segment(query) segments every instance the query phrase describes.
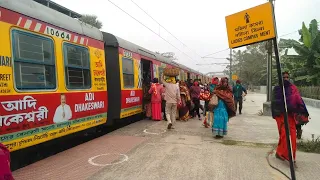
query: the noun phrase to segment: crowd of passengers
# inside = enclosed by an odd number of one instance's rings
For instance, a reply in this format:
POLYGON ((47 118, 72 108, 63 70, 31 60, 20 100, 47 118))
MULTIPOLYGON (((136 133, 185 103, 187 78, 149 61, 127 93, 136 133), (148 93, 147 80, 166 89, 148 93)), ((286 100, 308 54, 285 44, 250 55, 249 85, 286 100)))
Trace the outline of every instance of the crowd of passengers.
POLYGON ((237 104, 239 104, 239 114, 241 114, 242 108, 243 96, 247 93, 246 89, 242 86, 240 81, 238 80, 236 85, 232 88, 229 84, 229 80, 225 77, 220 79, 215 76, 210 83, 202 83, 201 80, 194 80, 190 79, 187 81, 180 81, 174 77, 170 77, 164 78, 162 75, 160 82, 159 82, 158 78, 154 78, 153 81, 149 87, 145 87, 145 99, 150 99, 150 101, 145 103, 145 107, 146 117, 157 121, 166 120, 168 129, 173 129, 176 120, 181 121, 187 121, 192 118, 198 118, 201 122, 203 119, 203 125, 206 127, 212 127, 212 131, 216 138, 221 138, 227 134, 227 124, 230 118, 236 115, 237 104), (213 95, 217 96, 215 108, 209 108, 209 102, 213 95), (201 105, 200 101, 204 101, 204 105, 201 105))

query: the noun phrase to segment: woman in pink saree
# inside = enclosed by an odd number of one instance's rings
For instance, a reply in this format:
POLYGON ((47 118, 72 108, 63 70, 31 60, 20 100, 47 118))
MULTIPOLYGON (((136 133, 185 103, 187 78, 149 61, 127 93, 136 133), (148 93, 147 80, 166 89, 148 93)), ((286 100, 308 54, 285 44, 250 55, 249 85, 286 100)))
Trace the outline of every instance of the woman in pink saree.
POLYGON ((2 144, 0 142, 0 180, 14 180, 13 176, 12 175, 10 168, 10 153, 8 149, 2 144))
POLYGON ((151 98, 152 114, 152 119, 158 121, 160 121, 162 119, 161 115, 161 111, 162 95, 164 91, 163 85, 158 83, 158 78, 154 78, 153 81, 153 82, 149 90, 149 94, 151 94, 151 98))

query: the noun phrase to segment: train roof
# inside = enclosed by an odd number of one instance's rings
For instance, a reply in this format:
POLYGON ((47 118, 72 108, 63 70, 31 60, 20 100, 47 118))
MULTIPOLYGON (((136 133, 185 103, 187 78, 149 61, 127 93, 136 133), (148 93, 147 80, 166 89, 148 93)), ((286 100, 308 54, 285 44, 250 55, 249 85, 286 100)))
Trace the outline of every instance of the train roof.
POLYGON ((172 61, 172 60, 161 55, 146 49, 142 47, 123 39, 114 35, 110 33, 104 32, 102 32, 105 44, 108 46, 119 47, 121 47, 128 50, 139 54, 150 58, 155 59, 163 63, 169 64, 175 66, 177 66, 183 69, 190 71, 190 72, 203 75, 203 74, 188 67, 179 63, 172 61))
POLYGON ((48 7, 35 1, 31 0, 0 0, 0 7, 2 7, 19 13, 36 19, 56 26, 67 30, 93 38, 97 40, 103 41, 103 37, 101 31, 94 27, 64 14, 48 7))
POLYGON ((45 6, 50 7, 50 8, 60 12, 64 14, 72 17, 73 18, 81 18, 82 16, 82 15, 76 12, 71 10, 56 3, 51 0, 32 0, 35 1, 45 6))

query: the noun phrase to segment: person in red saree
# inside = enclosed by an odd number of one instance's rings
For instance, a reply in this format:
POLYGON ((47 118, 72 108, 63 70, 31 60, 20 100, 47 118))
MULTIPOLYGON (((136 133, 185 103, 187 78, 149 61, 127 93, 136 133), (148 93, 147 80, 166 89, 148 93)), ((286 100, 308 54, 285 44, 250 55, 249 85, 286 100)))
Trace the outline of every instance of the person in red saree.
MULTIPOLYGON (((296 155, 296 150, 297 146, 296 141, 296 124, 304 124, 308 123, 308 118, 309 114, 307 110, 306 106, 296 86, 291 83, 288 78, 289 74, 288 72, 283 72, 284 89, 285 88, 287 106, 288 116, 289 128, 291 136, 291 140, 293 156, 295 163, 296 155)), ((278 128, 279 135, 279 139, 278 146, 276 152, 276 158, 283 160, 289 160, 287 144, 286 137, 284 121, 284 116, 285 110, 283 106, 284 100, 282 91, 282 87, 278 86, 274 86, 273 95, 271 103, 272 117, 276 120, 278 128)))
POLYGON ((153 82, 148 92, 151 94, 151 98, 152 114, 152 119, 158 121, 160 121, 162 119, 161 114, 161 110, 162 110, 161 106, 162 100, 162 94, 164 93, 164 89, 162 84, 159 84, 158 79, 159 78, 155 78, 154 77, 153 82))
POLYGON ((188 121, 188 120, 190 117, 189 113, 191 97, 190 96, 189 89, 188 91, 187 84, 183 81, 181 81, 179 85, 180 90, 181 104, 180 108, 179 109, 179 119, 183 121, 188 121))
POLYGON ((0 142, 0 180, 14 180, 12 173, 10 169, 10 153, 8 149, 2 144, 0 142))

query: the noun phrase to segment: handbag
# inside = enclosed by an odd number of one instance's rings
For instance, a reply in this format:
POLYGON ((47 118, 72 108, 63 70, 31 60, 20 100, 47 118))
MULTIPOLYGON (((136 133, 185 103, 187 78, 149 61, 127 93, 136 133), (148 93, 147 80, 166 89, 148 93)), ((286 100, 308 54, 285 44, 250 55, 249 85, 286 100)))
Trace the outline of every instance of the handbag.
POLYGON ((213 111, 216 107, 218 104, 218 98, 216 94, 213 94, 209 101, 208 105, 208 109, 211 111, 213 111))
POLYGON ((304 115, 305 114, 295 113, 294 115, 294 119, 297 125, 304 125, 308 123, 309 121, 308 116, 304 115))
POLYGON ((182 101, 180 100, 177 104, 177 108, 180 109, 183 107, 182 101))

